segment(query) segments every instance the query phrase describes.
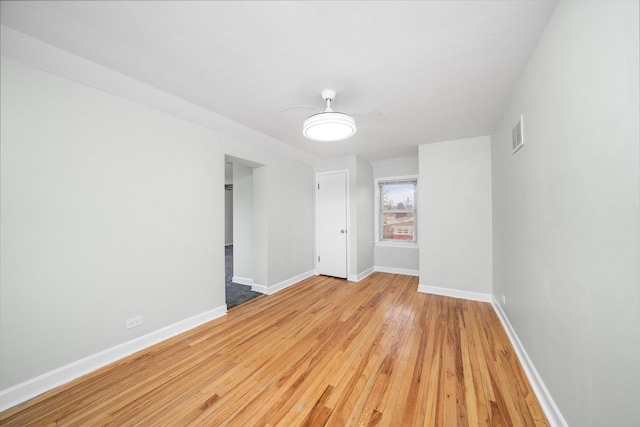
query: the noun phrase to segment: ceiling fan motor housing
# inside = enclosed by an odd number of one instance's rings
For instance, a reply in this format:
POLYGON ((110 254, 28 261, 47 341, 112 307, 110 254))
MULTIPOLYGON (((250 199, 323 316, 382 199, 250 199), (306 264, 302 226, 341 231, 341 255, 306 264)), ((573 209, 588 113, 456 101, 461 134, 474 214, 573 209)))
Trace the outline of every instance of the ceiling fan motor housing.
POLYGON ((335 99, 336 95, 336 91, 332 89, 324 89, 321 93, 322 99, 325 101, 331 101, 335 99))

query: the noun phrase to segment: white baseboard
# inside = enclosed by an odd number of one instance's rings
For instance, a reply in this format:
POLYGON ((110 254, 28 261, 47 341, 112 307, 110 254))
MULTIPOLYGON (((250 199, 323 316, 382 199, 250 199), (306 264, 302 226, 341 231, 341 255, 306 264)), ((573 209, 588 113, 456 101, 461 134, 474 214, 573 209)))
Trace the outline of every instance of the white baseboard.
POLYGON ((516 352, 518 358, 525 372, 537 398, 549 422, 552 427, 568 427, 568 425, 554 401, 532 362, 498 301, 492 296, 492 305, 500 320, 516 352))
POLYGON ((10 408, 107 365, 148 347, 227 314, 227 304, 183 320, 132 340, 94 354, 51 371, 4 390, 0 391, 0 412, 10 408))
POLYGON ((387 273, 404 275, 413 276, 419 276, 419 270, 399 268, 379 266, 376 266, 375 269, 376 272, 380 272, 387 273))
POLYGON ((406 275, 413 276, 419 276, 419 272, 418 270, 398 268, 378 266, 374 266, 356 275, 348 274, 347 280, 355 282, 358 282, 375 272, 381 272, 386 273, 406 275))
POLYGON ((308 278, 314 275, 315 271, 310 269, 309 271, 305 272, 293 277, 280 282, 271 286, 267 286, 263 285, 255 284, 252 285, 252 290, 268 295, 271 295, 288 287, 299 282, 308 278))
POLYGON ((347 280, 349 281, 358 282, 362 280, 371 274, 376 271, 374 266, 356 275, 348 275, 347 280))
POLYGON ((492 302, 492 295, 474 292, 453 289, 419 284, 418 288, 418 292, 438 295, 450 297, 459 298, 478 301, 485 302, 492 302))
POLYGON ((233 276, 232 278, 232 282, 243 285, 247 285, 252 286, 254 285, 253 279, 249 278, 246 278, 237 276, 233 276))
POLYGON ((361 281, 362 280, 376 271, 374 266, 362 272, 357 275, 357 281, 361 281))
MULTIPOLYGON (((251 290, 257 292, 268 295, 268 290, 269 288, 267 286, 258 284, 256 283, 252 283, 251 286, 251 290)), ((235 282, 238 283, 240 282, 235 282)))

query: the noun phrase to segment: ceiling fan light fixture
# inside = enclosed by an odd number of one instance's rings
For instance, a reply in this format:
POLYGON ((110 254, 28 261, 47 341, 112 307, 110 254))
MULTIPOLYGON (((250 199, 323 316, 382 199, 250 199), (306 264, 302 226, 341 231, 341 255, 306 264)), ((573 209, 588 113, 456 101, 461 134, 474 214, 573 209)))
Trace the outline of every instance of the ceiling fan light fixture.
POLYGON ((338 141, 346 139, 352 136, 356 133, 356 129, 355 120, 350 116, 346 114, 338 112, 323 112, 311 116, 304 121, 303 128, 303 133, 306 138, 317 141, 338 141))
POLYGON ((306 119, 303 124, 303 133, 305 137, 312 140, 326 142, 343 140, 353 136, 356 132, 355 120, 347 114, 333 111, 331 104, 336 95, 336 91, 332 89, 326 89, 321 92, 322 99, 326 102, 326 109, 322 112, 311 116, 306 119))

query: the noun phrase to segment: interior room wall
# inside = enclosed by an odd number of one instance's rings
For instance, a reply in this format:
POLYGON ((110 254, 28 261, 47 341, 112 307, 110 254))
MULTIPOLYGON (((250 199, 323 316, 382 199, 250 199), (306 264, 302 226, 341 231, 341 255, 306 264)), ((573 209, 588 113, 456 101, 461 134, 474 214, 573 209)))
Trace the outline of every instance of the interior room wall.
POLYGON ((225 189, 225 246, 233 245, 233 189, 225 189))
POLYGON ((233 189, 227 189, 228 185, 233 185, 233 164, 227 161, 225 157, 225 246, 232 245, 233 243, 233 189))
MULTIPOLYGON (((265 200, 267 207, 267 217, 268 221, 265 229, 268 235, 267 257, 269 267, 267 285, 270 289, 278 289, 291 283, 291 278, 302 279, 313 275, 314 265, 314 227, 313 223, 314 177, 312 165, 285 158, 281 158, 278 162, 274 162, 260 169, 264 169, 265 174, 260 180, 266 187, 265 200)), ((258 178, 254 176, 254 187, 258 178)))
MULTIPOLYGON (((4 55, 6 51, 46 69, 49 59, 62 75, 73 70, 96 71, 91 86, 101 87, 103 77, 114 93, 120 81, 133 93, 184 107, 184 102, 33 39, 26 40, 3 27, 1 98, 2 160, 0 322, 0 408, 16 396, 32 396, 104 362, 103 354, 121 354, 171 329, 224 308, 224 248, 225 238, 224 175, 225 153, 264 164, 253 177, 259 181, 259 201, 254 196, 254 274, 267 286, 284 281, 291 283, 313 270, 313 165, 285 155, 262 137, 241 139, 237 128, 215 130, 21 63, 4 55), (300 200, 288 224, 292 234, 282 233, 280 218, 292 200, 300 200), (143 325, 125 330, 125 320, 142 315, 143 325)), ((194 106, 186 106, 200 115, 197 122, 224 124, 224 119, 208 116, 194 106)))
POLYGON ((357 208, 356 228, 358 253, 356 271, 359 278, 372 272, 374 265, 374 249, 373 200, 373 187, 374 183, 372 166, 368 161, 357 156, 356 157, 355 196, 357 208))
POLYGON ((234 271, 232 280, 237 283, 245 284, 249 284, 253 282, 253 177, 253 168, 234 161, 233 166, 234 188, 233 194, 234 214, 234 258, 233 263, 234 271))
POLYGON ((640 425, 640 298, 639 71, 639 10, 637 1, 593 2, 559 2, 492 137, 494 264, 494 295, 499 302, 505 296, 506 304, 500 304, 565 420, 571 426, 640 425), (522 114, 524 118, 524 146, 513 155, 511 148, 511 130, 522 114))
POLYGON ((252 266, 253 280, 253 289, 266 294, 269 282, 268 237, 269 220, 268 213, 268 198, 267 189, 270 185, 267 181, 269 177, 268 175, 269 169, 265 166, 253 168, 253 200, 252 198, 253 216, 252 252, 254 261, 252 266))
POLYGON ((226 135, 221 135, 221 141, 229 159, 252 168, 252 203, 253 219, 252 244, 253 256, 252 275, 254 290, 265 293, 272 293, 313 274, 314 267, 313 186, 314 177, 312 164, 282 155, 264 145, 226 135))
MULTIPOLYGON (((409 248, 395 247, 376 244, 374 248, 374 263, 377 270, 401 273, 419 276, 419 246, 409 248)), ((373 163, 373 179, 382 178, 412 175, 418 175, 419 171, 418 162, 418 155, 411 157, 407 157, 381 160, 373 163)), ((373 206, 374 215, 378 207, 373 206)), ((373 191, 379 191, 374 186, 373 191)), ((418 224, 418 235, 420 232, 418 224)))
POLYGON ((458 140, 419 145, 418 215, 420 252, 420 291, 449 294, 472 299, 490 299, 492 284, 491 154, 490 137, 485 136, 458 140))
POLYGON ((216 133, 131 102, 3 58, 1 77, 1 211, 0 386, 2 390, 57 368, 187 318, 224 305, 224 204, 224 157, 216 142, 216 133), (138 316, 143 316, 143 325, 125 330, 125 320, 138 316))
MULTIPOLYGON (((265 293, 272 293, 313 274, 314 239, 313 216, 313 165, 290 157, 284 156, 264 145, 222 134, 220 139, 228 158, 232 159, 233 163, 249 167, 252 174, 251 189, 252 194, 251 205, 253 222, 251 244, 253 261, 251 271, 254 290, 265 293)), ((234 182, 234 192, 238 191, 234 182)))

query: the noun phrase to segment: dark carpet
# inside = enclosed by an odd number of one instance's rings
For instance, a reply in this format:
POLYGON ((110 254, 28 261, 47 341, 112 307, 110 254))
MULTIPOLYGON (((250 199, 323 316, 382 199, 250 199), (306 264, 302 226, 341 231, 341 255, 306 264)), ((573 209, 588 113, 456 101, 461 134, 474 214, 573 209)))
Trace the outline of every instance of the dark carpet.
POLYGON ((239 284, 232 282, 233 272, 233 246, 231 245, 225 247, 225 267, 226 301, 227 309, 230 309, 259 296, 264 294, 257 292, 251 290, 251 286, 239 284))

